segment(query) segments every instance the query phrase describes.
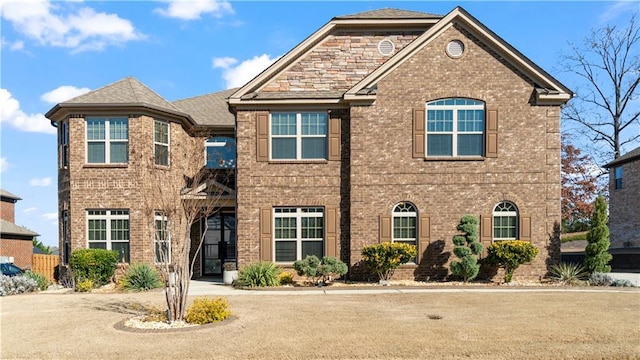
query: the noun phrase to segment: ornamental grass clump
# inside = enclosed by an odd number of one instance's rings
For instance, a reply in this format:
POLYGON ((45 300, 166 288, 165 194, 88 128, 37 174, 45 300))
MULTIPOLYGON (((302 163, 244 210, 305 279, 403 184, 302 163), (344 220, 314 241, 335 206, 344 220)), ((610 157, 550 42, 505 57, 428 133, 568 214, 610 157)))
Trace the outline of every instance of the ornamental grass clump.
POLYGON ((137 264, 133 264, 127 268, 124 276, 119 282, 118 286, 126 290, 135 291, 145 291, 157 288, 162 287, 163 283, 157 270, 145 263, 141 263, 137 264))
POLYGON ((478 218, 472 215, 464 215, 461 219, 456 229, 460 231, 465 235, 454 235, 453 240, 455 246, 453 252, 461 261, 451 261, 450 268, 453 274, 462 277, 465 283, 476 278, 479 272, 480 266, 478 263, 478 257, 482 252, 483 246, 478 241, 478 218))
POLYGON ((232 314, 228 307, 228 303, 226 299, 221 297, 217 298, 199 297, 194 300, 192 305, 187 309, 186 320, 188 323, 201 325, 225 320, 232 314))
POLYGON ((249 287, 258 287, 279 286, 279 276, 281 269, 275 264, 271 262, 259 262, 248 265, 239 271, 237 278, 233 285, 238 288, 249 287))
POLYGON ((398 267, 415 259, 417 255, 417 250, 415 246, 404 243, 390 243, 386 242, 379 244, 365 246, 362 251, 362 255, 364 259, 365 266, 371 271, 375 272, 378 276, 380 280, 390 280, 393 274, 398 267))
POLYGON ((44 275, 30 271, 25 271, 24 275, 34 280, 37 284, 37 288, 42 291, 47 289, 48 287, 51 283, 44 275))
POLYGON ((507 283, 511 282, 514 273, 518 267, 522 264, 530 262, 536 257, 539 251, 534 245, 527 241, 515 240, 509 240, 492 243, 488 248, 487 262, 505 269, 504 281, 507 283))
POLYGON ((549 270, 549 277, 553 280, 561 283, 567 285, 577 285, 585 283, 586 280, 588 280, 589 274, 582 265, 573 263, 561 263, 552 265, 549 270))

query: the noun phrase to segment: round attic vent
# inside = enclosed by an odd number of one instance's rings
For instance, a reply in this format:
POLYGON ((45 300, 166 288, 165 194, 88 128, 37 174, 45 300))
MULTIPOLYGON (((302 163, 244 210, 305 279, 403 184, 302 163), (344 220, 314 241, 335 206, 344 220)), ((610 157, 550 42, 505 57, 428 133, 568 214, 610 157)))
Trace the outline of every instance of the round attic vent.
POLYGON ((447 54, 453 58, 457 58, 462 56, 464 52, 464 45, 461 41, 457 40, 453 40, 448 43, 446 49, 447 54))
POLYGON ((394 53, 395 47, 394 43, 390 40, 388 39, 384 39, 379 42, 378 46, 378 50, 381 55, 388 56, 394 53))

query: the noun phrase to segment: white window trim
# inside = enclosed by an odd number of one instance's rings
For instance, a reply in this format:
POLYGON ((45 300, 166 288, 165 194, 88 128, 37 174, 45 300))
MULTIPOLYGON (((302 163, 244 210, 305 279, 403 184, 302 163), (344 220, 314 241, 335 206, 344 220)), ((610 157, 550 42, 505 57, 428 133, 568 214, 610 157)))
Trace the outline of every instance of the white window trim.
POLYGON ((326 231, 326 221, 323 221, 323 238, 310 238, 302 239, 302 218, 317 217, 325 218, 324 217, 326 211, 324 208, 316 206, 304 206, 300 207, 277 207, 272 210, 273 247, 272 254, 272 259, 279 264, 291 264, 294 262, 278 262, 276 259, 276 242, 282 241, 283 242, 287 242, 296 241, 296 260, 303 260, 302 255, 302 243, 306 241, 322 241, 323 245, 323 254, 324 252, 325 241, 324 234, 326 231), (296 218, 296 239, 276 239, 276 231, 275 222, 276 218, 296 218), (280 213, 276 213, 276 209, 284 209, 282 208, 296 209, 296 212, 280 213), (302 210, 307 208, 321 208, 323 212, 307 212, 303 213, 302 210))
POLYGON ((128 164, 129 158, 129 153, 128 155, 129 147, 128 145, 129 141, 129 119, 126 117, 100 117, 96 116, 94 117, 87 117, 85 120, 85 141, 86 147, 85 156, 85 162, 90 165, 111 164, 128 164), (110 124, 112 119, 125 119, 127 122, 127 139, 118 139, 110 140, 110 124), (88 124, 89 120, 104 120, 105 124, 105 138, 98 140, 88 140, 88 124), (120 163, 111 162, 110 149, 110 143, 127 143, 127 161, 120 163), (89 163, 89 143, 105 143, 105 159, 104 163, 89 163))
POLYGON ((485 143, 484 134, 486 131, 486 113, 485 104, 471 105, 428 105, 428 102, 425 106, 425 127, 424 146, 426 158, 435 157, 480 157, 484 156, 484 151, 485 143), (457 128, 458 122, 458 110, 483 110, 484 114, 483 125, 483 131, 467 132, 469 131, 459 132, 457 128), (448 132, 430 132, 428 129, 428 110, 452 110, 453 114, 453 120, 452 131, 448 132), (452 155, 428 155, 428 134, 447 135, 452 135, 452 155), (458 155, 458 135, 462 134, 467 135, 483 135, 483 138, 482 150, 480 155, 458 155))
MULTIPOLYGON (((107 210, 103 209, 86 209, 86 245, 88 249, 90 243, 97 243, 106 242, 106 250, 112 250, 112 243, 129 243, 129 255, 131 255, 131 245, 130 241, 131 231, 130 210, 126 209, 111 209, 107 210), (122 240, 111 240, 111 220, 129 220, 129 240, 124 241, 122 240), (103 241, 89 241, 89 220, 106 220, 106 239, 103 241), (105 211, 105 214, 90 214, 91 211, 105 211), (117 211, 126 211, 128 214, 111 214, 117 211)), ((120 258, 117 260, 120 262, 120 258)))
POLYGON ((164 120, 154 119, 154 127, 153 136, 154 148, 153 146, 154 156, 154 164, 158 166, 170 166, 171 162, 170 157, 170 124, 169 122, 164 120), (167 128, 167 142, 166 144, 161 142, 156 141, 155 135, 156 131, 156 127, 158 123, 166 124, 167 128), (167 163, 166 165, 162 164, 158 164, 155 162, 156 160, 156 145, 165 146, 167 149, 167 163))
POLYGON ((500 241, 517 240, 519 235, 519 214, 518 207, 513 203, 508 201, 504 201, 495 205, 493 209, 492 216, 492 227, 491 231, 492 235, 492 239, 495 243, 495 241, 500 241), (495 221, 496 217, 515 217, 515 237, 511 238, 512 237, 506 238, 498 238, 494 237, 495 233, 495 221), (508 203, 512 205, 516 208, 516 211, 511 211, 507 212, 503 211, 496 211, 496 207, 503 203, 508 203))
POLYGON ((153 249, 154 255, 154 263, 159 264, 171 263, 172 250, 170 226, 168 218, 156 212, 154 216, 154 242, 153 240, 154 245, 153 249), (166 243, 168 251, 168 255, 164 262, 158 261, 156 254, 157 245, 162 242, 166 243), (156 226, 156 221, 160 221, 164 222, 163 226, 165 227, 165 240, 158 240, 158 234, 156 226))
MULTIPOLYGON (((325 158, 302 158, 302 138, 324 138, 326 143, 328 138, 329 117, 327 113, 327 122, 325 130, 325 135, 302 135, 302 113, 326 113, 321 111, 300 111, 295 113, 296 115, 296 135, 272 135, 272 113, 269 114, 269 159, 276 161, 288 161, 327 160, 328 149, 325 149, 325 158), (296 138, 296 159, 274 159, 272 155, 273 143, 271 140, 279 138, 286 139, 296 138)), ((293 114, 294 112, 288 112, 284 111, 282 112, 273 112, 281 115, 282 113, 293 114)))
POLYGON ((396 212, 395 210, 399 205, 403 204, 407 204, 411 206, 415 209, 417 208, 411 203, 406 202, 402 202, 395 205, 392 211, 392 242, 400 241, 401 242, 407 242, 411 241, 415 242, 416 247, 417 245, 417 234, 418 228, 417 230, 418 225, 417 221, 417 211, 407 212, 396 212), (403 218, 405 217, 411 217, 415 218, 416 222, 416 238, 395 238, 395 223, 394 218, 403 218))

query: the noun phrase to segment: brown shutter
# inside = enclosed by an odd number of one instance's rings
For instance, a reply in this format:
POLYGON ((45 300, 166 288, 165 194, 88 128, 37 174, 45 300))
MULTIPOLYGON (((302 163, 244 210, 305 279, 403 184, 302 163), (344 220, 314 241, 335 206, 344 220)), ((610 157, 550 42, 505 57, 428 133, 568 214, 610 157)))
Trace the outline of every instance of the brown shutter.
POLYGON ((330 118, 328 126, 328 160, 333 161, 339 161, 341 158, 341 118, 330 118))
POLYGON ((331 256, 336 257, 338 253, 337 244, 338 246, 337 235, 338 222, 337 209, 335 208, 326 208, 325 221, 326 221, 325 225, 325 256, 331 256))
POLYGON ((490 214, 481 215, 481 220, 480 239, 483 246, 483 250, 482 257, 486 257, 488 247, 492 244, 493 232, 492 215, 490 214))
POLYGON ((424 158, 426 153, 425 150, 425 127, 426 121, 424 108, 417 108, 413 110, 413 158, 424 158))
POLYGON ((385 242, 391 242, 391 216, 380 216, 379 221, 379 241, 380 243, 385 242))
POLYGON ((264 208, 260 208, 260 256, 262 261, 272 261, 272 246, 273 242, 272 235, 272 210, 269 206, 264 208))
POLYGON ((421 215, 419 219, 419 225, 418 229, 419 233, 418 240, 418 261, 421 261, 422 258, 429 245, 430 241, 430 220, 429 216, 421 215))
POLYGON ((520 215, 519 220, 519 240, 527 241, 531 241, 531 216, 529 215, 520 215))
POLYGON ((267 162, 269 159, 269 115, 265 113, 258 113, 256 119, 256 140, 257 138, 256 149, 257 157, 256 161, 261 162, 267 162))
POLYGON ((498 158, 498 109, 488 109, 487 114, 486 139, 486 152, 485 156, 488 158, 498 158))

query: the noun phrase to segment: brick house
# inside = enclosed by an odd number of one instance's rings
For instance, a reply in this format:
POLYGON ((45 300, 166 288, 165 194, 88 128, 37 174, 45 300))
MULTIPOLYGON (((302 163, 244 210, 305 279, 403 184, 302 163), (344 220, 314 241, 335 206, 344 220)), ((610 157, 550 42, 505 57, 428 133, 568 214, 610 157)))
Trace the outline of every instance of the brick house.
POLYGON ((32 269, 33 240, 39 234, 21 226, 15 224, 15 203, 21 198, 3 189, 0 189, 0 256, 9 258, 13 257, 13 263, 17 266, 23 269, 32 269))
POLYGON ((170 173, 181 160, 179 148, 193 143, 200 148, 190 156, 199 157, 203 166, 215 168, 232 163, 235 181, 227 185, 229 198, 217 215, 193 227, 196 236, 206 229, 204 249, 197 261, 196 276, 219 274, 221 261, 236 260, 240 266, 264 260, 287 266, 309 254, 337 256, 349 265, 351 276, 361 276, 361 250, 365 245, 392 240, 416 245, 419 253, 415 263, 404 265, 395 276, 424 280, 446 277, 457 223, 464 214, 476 214, 481 220, 481 241, 486 245, 505 239, 529 240, 541 250, 537 260, 519 270, 522 276, 534 278, 545 275, 547 264, 559 261, 560 185, 560 107, 573 96, 571 91, 458 6, 445 16, 393 9, 385 9, 334 18, 241 88, 168 103, 134 78, 128 78, 55 106, 46 115, 59 130, 59 172, 60 234, 63 260, 70 250, 90 246, 122 250, 127 261, 154 261, 154 235, 144 226, 154 215, 138 206, 145 195, 139 164, 131 153, 162 154, 157 166, 170 173), (207 161, 216 150, 218 161, 207 161))
POLYGON ((636 247, 640 247, 640 233, 637 232, 640 227, 640 212, 638 212, 638 207, 640 203, 640 147, 638 147, 604 166, 610 170, 609 181, 609 224, 611 247, 613 249, 636 247))

